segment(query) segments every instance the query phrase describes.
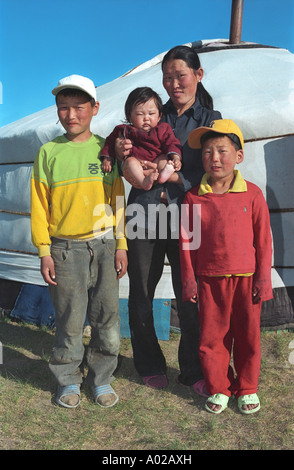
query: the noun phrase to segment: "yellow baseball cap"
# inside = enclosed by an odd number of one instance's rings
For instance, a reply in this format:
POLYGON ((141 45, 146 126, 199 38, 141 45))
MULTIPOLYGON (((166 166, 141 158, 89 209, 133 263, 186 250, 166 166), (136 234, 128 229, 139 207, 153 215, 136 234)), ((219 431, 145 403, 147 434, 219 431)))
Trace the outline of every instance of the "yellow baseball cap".
POLYGON ((188 141, 189 146, 196 149, 201 147, 201 137, 208 132, 213 132, 220 133, 225 135, 230 134, 235 134, 239 139, 241 144, 242 150, 244 146, 244 140, 243 135, 239 127, 235 123, 235 122, 229 119, 218 119, 220 120, 215 120, 210 123, 209 127, 200 127, 194 130, 189 134, 188 141))

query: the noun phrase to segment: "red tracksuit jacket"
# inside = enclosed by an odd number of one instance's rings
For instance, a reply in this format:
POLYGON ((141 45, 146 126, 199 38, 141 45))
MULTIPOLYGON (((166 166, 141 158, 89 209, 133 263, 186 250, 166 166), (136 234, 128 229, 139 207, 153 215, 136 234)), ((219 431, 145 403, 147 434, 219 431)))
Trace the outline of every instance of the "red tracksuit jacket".
MULTIPOLYGON (((206 193, 198 196, 199 185, 188 192, 184 201, 188 210, 189 224, 189 232, 193 233, 196 229, 193 225, 193 204, 200 205, 201 211, 201 239, 199 248, 190 250, 182 248, 187 246, 188 241, 191 246, 192 239, 188 240, 181 227, 180 242, 181 271, 183 287, 183 300, 186 301, 197 294, 197 285, 196 281, 197 275, 210 276, 237 274, 254 273, 253 287, 257 287, 262 301, 272 299, 271 273, 272 251, 272 241, 268 208, 261 190, 254 184, 247 181, 247 192, 230 192, 223 194, 206 193)), ((183 209, 182 217, 188 216, 183 209)))

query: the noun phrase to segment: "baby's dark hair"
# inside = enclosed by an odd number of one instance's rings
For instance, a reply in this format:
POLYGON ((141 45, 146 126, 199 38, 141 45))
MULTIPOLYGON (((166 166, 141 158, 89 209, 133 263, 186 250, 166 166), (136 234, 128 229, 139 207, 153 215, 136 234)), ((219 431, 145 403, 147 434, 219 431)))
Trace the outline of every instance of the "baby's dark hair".
POLYGON ((148 87, 138 87, 131 92, 128 97, 125 104, 125 114, 127 122, 131 123, 130 119, 131 113, 133 106, 139 104, 143 104, 150 100, 150 99, 154 99, 156 105, 158 109, 160 115, 162 114, 162 110, 163 104, 161 99, 159 95, 155 91, 148 87))
MULTIPOLYGON (((162 61, 162 71, 164 68, 164 64, 172 60, 183 60, 187 66, 196 72, 201 66, 200 60, 198 55, 195 50, 191 47, 183 45, 179 45, 174 47, 167 52, 164 57, 162 61)), ((199 82, 197 86, 197 90, 196 94, 202 106, 208 109, 213 110, 213 100, 211 96, 203 86, 202 82, 199 82)))
POLYGON ((200 138, 201 146, 203 146, 206 141, 212 138, 224 137, 226 136, 231 140, 234 147, 236 151, 237 151, 243 148, 242 147, 239 137, 235 134, 230 134, 232 133, 226 134, 220 133, 212 131, 210 131, 206 133, 200 138))
POLYGON ((95 99, 93 98, 87 93, 82 90, 73 88, 67 88, 63 89, 57 94, 55 98, 56 104, 58 104, 58 96, 61 95, 66 96, 64 97, 73 96, 78 96, 86 98, 89 102, 90 101, 92 108, 95 104, 95 99))

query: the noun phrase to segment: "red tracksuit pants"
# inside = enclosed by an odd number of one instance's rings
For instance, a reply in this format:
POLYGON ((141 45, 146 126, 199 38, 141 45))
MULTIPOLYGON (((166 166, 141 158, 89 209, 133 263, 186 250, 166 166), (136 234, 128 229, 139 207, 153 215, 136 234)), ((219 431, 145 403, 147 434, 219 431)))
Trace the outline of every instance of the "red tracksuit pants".
POLYGON ((248 394, 257 393, 261 357, 260 346, 260 320, 261 302, 253 305, 252 298, 252 286, 253 276, 245 277, 215 277, 199 276, 199 304, 200 338, 199 355, 207 389, 210 394, 222 393, 230 397, 233 393, 236 397, 248 394), (233 369, 231 359, 232 347, 233 349, 233 369))

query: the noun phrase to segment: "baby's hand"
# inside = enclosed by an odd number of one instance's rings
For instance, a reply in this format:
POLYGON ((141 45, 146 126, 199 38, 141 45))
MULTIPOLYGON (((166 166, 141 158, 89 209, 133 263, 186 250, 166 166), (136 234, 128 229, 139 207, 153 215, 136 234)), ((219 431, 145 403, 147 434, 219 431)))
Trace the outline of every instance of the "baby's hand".
POLYGON ((173 154, 171 158, 171 161, 173 164, 175 171, 179 171, 181 169, 182 165, 181 160, 179 156, 180 155, 174 154, 173 154))
POLYGON ((103 157, 102 167, 102 171, 106 173, 110 173, 112 170, 113 166, 113 162, 112 158, 108 157, 103 157))

